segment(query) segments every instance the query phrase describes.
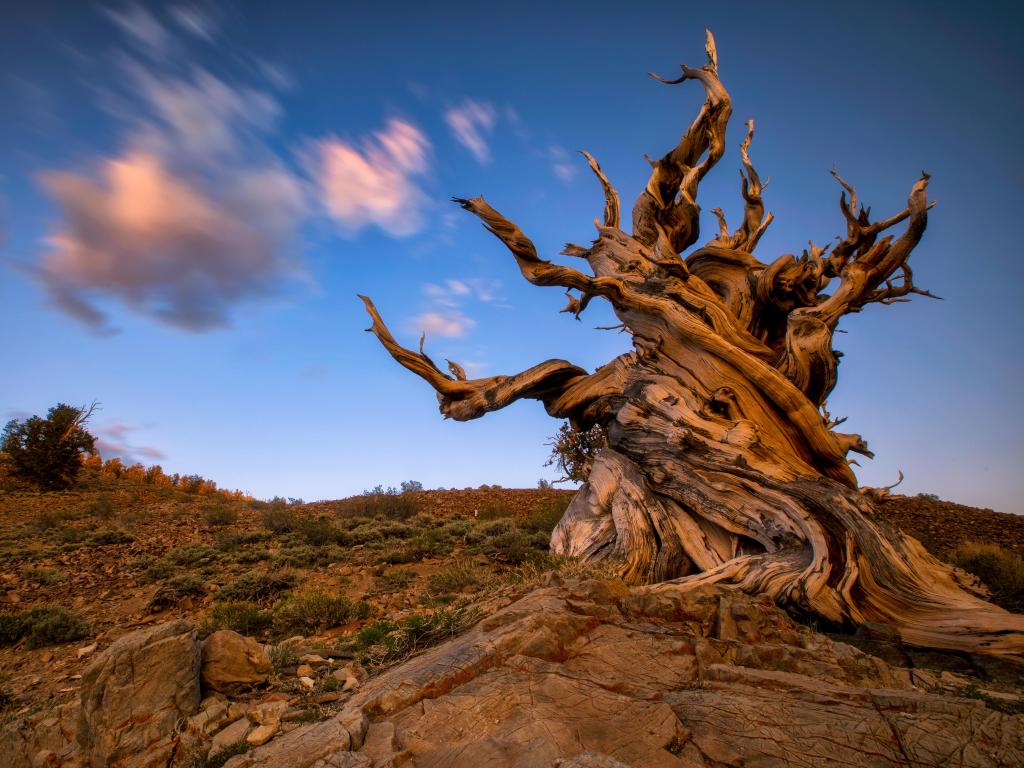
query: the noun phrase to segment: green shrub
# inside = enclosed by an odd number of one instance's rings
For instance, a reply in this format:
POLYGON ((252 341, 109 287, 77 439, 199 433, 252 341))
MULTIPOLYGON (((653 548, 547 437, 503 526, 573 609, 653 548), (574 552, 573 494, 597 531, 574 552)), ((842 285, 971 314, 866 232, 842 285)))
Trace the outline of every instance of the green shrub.
POLYGON ((96 406, 75 408, 62 402, 48 410, 47 417, 33 416, 23 421, 10 420, 0 435, 0 450, 6 454, 10 475, 32 483, 44 490, 66 489, 74 484, 82 467, 83 455, 95 453, 95 439, 84 427, 96 406))
POLYGON ((991 590, 992 602, 1008 610, 1019 613, 1024 613, 1024 558, 995 544, 972 542, 965 542, 952 554, 952 563, 975 575, 991 590))
POLYGON ((264 541, 266 534, 255 532, 223 531, 214 535, 214 548, 221 552, 233 552, 250 545, 264 541))
POLYGON ((295 529, 309 545, 319 547, 335 544, 347 544, 348 536, 325 518, 314 518, 304 517, 297 520, 295 529))
POLYGON ((307 634, 342 625, 354 620, 367 618, 372 610, 371 606, 363 601, 354 602, 344 595, 335 595, 322 590, 312 590, 292 595, 280 603, 274 613, 274 627, 279 634, 307 634))
POLYGON ((189 766, 189 768, 222 768, 233 757, 244 754, 250 750, 252 746, 245 740, 243 739, 225 747, 215 754, 211 756, 201 757, 189 766))
POLYGON ((301 546, 284 548, 272 556, 272 566, 280 568, 312 568, 321 567, 332 563, 346 560, 349 556, 348 552, 336 546, 318 547, 301 546))
POLYGON ((206 593, 206 585, 200 577, 194 574, 184 574, 167 579, 162 583, 150 601, 149 605, 152 610, 161 610, 168 607, 174 607, 183 599, 187 597, 203 597, 206 593))
POLYGON ((549 536, 563 516, 571 499, 567 498, 563 500, 554 500, 535 509, 525 518, 517 520, 517 524, 522 530, 532 533, 541 533, 549 536))
POLYGON ((62 508, 63 509, 48 509, 38 514, 34 521, 34 527, 40 531, 46 532, 61 529, 64 524, 76 517, 70 510, 62 508))
POLYGON ((422 499, 416 491, 402 492, 390 487, 386 489, 379 485, 372 490, 364 491, 362 495, 348 501, 344 511, 343 515, 371 517, 381 517, 393 520, 405 520, 417 514, 421 509, 423 505, 422 499))
POLYGON ((6 677, 0 676, 0 715, 2 715, 9 709, 13 708, 15 701, 15 697, 7 685, 6 677))
POLYGON ((371 666, 382 666, 399 661, 420 650, 443 642, 457 635, 480 618, 481 612, 464 607, 438 609, 429 614, 414 614, 406 617, 397 622, 377 621, 361 629, 356 635, 355 644, 364 662, 371 666))
POLYGON ((123 531, 115 529, 100 529, 90 534, 84 542, 86 546, 101 546, 131 543, 135 541, 133 536, 123 531))
POLYGON ((74 641, 86 636, 90 628, 87 623, 63 607, 50 605, 35 607, 18 612, 0 614, 0 645, 12 645, 25 637, 27 648, 32 649, 44 646, 74 641))
POLYGON ((225 505, 215 505, 204 509, 204 515, 208 524, 212 526, 223 526, 230 525, 237 521, 238 515, 236 510, 229 506, 225 505))
POLYGON ((233 582, 221 588, 215 595, 215 601, 242 601, 260 603, 266 603, 274 599, 281 593, 291 589, 295 586, 298 580, 297 576, 289 571, 279 571, 275 572, 253 573, 244 574, 233 582))
POLYGON ((51 586, 58 583, 63 579, 63 575, 60 571, 53 569, 41 567, 29 567, 22 573, 25 579, 44 585, 51 586))
POLYGON ((291 532, 297 530, 299 523, 299 516, 285 505, 272 502, 261 512, 262 524, 267 530, 277 534, 291 532))
POLYGON ((217 550, 200 543, 193 543, 172 549, 165 554, 163 559, 176 566, 197 568, 212 565, 218 562, 221 556, 217 550))
POLYGON ((85 509, 87 515, 106 520, 110 519, 114 516, 115 510, 115 506, 111 497, 106 494, 102 494, 89 503, 85 509))
POLYGON ((400 569, 379 575, 375 580, 375 589, 379 592, 385 593, 399 591, 408 587, 417 580, 417 574, 413 571, 409 569, 400 569))
MULTIPOLYGON (((543 533, 520 528, 518 523, 508 517, 479 522, 465 535, 465 541, 472 546, 472 550, 486 555, 491 559, 510 565, 518 565, 546 554, 549 543, 549 532, 543 533)), ((526 524, 534 529, 546 524, 544 516, 539 516, 534 520, 527 520, 526 524)))
POLYGON ((207 623, 209 630, 230 629, 244 635, 251 636, 256 635, 270 627, 273 622, 273 613, 263 610, 257 605, 249 602, 239 601, 235 602, 218 603, 214 606, 207 623))
POLYGON ((476 573, 478 567, 472 561, 462 560, 452 564, 445 569, 432 575, 428 580, 428 589, 429 593, 436 596, 447 595, 460 592, 467 587, 474 585, 479 582, 476 573))
POLYGON ((380 562, 390 564, 404 564, 422 561, 424 558, 441 556, 450 552, 453 548, 453 543, 440 531, 424 531, 400 545, 386 547, 379 557, 380 562))

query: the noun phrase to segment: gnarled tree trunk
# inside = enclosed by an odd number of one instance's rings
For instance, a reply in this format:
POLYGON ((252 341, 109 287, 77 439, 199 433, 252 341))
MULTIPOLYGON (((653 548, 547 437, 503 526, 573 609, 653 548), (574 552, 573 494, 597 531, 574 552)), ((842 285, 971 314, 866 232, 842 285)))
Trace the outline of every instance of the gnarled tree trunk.
POLYGON ((606 196, 604 218, 590 247, 569 244, 563 253, 587 261, 591 274, 540 259, 531 240, 483 199, 455 199, 506 244, 531 284, 566 288, 577 320, 594 296, 607 299, 633 340, 634 349, 592 373, 562 360, 550 360, 516 375, 469 380, 455 362, 445 374, 423 353, 402 348, 390 334, 369 298, 362 297, 373 320, 372 330, 395 359, 435 387, 445 417, 470 420, 522 398, 540 399, 552 416, 569 419, 579 429, 601 424, 609 440, 552 536, 552 552, 592 560, 616 558, 626 579, 661 591, 715 582, 766 595, 794 611, 848 626, 874 620, 896 625, 907 643, 938 648, 1008 654, 1024 652, 1024 617, 1001 610, 973 594, 957 572, 928 555, 919 543, 875 519, 876 492, 858 488, 847 457, 850 451, 871 455, 860 436, 836 432, 825 401, 835 384, 838 358, 831 339, 840 318, 871 303, 889 304, 928 293, 915 287, 907 260, 927 223, 926 174, 913 186, 906 209, 883 221, 871 222, 851 186, 837 176, 847 233, 830 250, 812 245, 799 257, 786 254, 766 265, 752 254, 771 217, 762 203, 762 182, 749 157, 753 121, 741 146, 744 220, 732 233, 718 208, 719 235, 684 258, 679 256, 699 239, 698 184, 723 154, 732 103, 718 76, 716 48, 709 32, 705 67, 685 67, 672 85, 695 79, 708 98, 677 146, 652 164, 651 178, 633 206, 631 235, 621 229, 619 197, 593 157, 585 155, 606 196), (899 237, 883 233, 906 221, 899 237))

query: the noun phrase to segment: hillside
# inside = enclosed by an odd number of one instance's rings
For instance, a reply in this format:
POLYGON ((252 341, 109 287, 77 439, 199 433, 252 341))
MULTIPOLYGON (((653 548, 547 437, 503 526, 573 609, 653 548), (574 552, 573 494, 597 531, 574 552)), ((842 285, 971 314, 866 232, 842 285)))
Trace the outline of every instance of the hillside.
MULTIPOLYGON (((543 584, 608 574, 546 557, 547 535, 572 497, 572 491, 488 488, 371 494, 337 501, 312 503, 258 502, 216 493, 198 494, 89 472, 80 489, 51 493, 11 490, 0 492, 0 675, 4 722, 12 727, 25 717, 33 723, 78 704, 83 670, 120 636, 174 619, 187 619, 206 633, 226 627, 267 642, 297 636, 294 647, 321 658, 359 658, 372 679, 427 646, 442 642, 543 584), (45 606, 63 606, 68 613, 32 612, 45 606)), ((1024 518, 925 498, 892 496, 879 507, 887 521, 919 539, 938 557, 947 557, 966 541, 998 542, 1002 547, 1024 554, 1024 518)), ((264 701, 276 694, 290 701, 289 731, 301 722, 322 721, 340 711, 349 695, 303 668, 298 653, 278 653, 269 684, 254 695, 264 701)), ((956 679, 960 689, 982 682, 1016 707, 1017 673, 1014 667, 993 667, 984 662, 898 648, 896 664, 933 668, 956 679)), ((869 632, 854 637, 832 636, 892 660, 894 651, 869 632)))

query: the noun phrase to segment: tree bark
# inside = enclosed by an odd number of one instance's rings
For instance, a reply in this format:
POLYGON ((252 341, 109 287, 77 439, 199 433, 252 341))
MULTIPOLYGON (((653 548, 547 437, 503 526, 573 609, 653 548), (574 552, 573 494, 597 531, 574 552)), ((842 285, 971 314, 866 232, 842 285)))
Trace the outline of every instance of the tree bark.
POLYGON ((719 234, 683 259, 679 254, 699 239, 698 184, 723 155, 732 101, 718 78, 715 42, 708 32, 708 63, 699 69, 682 66, 682 76, 668 84, 697 80, 708 98, 678 145, 652 164, 650 180, 633 207, 631 235, 621 230, 619 196, 594 158, 584 152, 605 196, 604 218, 590 247, 569 244, 563 253, 587 261, 591 274, 540 259, 531 240, 482 198, 455 200, 508 246, 525 278, 535 285, 564 287, 570 298, 565 310, 578 318, 595 296, 608 300, 635 347, 592 374, 563 360, 548 361, 517 375, 471 380, 452 362, 446 375, 423 353, 402 348, 389 333, 370 299, 362 297, 373 320, 372 330, 396 360, 435 387, 445 417, 472 419, 526 397, 540 400, 552 416, 569 419, 577 427, 603 426, 609 440, 552 536, 552 552, 588 560, 615 559, 629 582, 657 584, 652 589, 686 589, 713 582, 768 596, 793 612, 848 626, 870 621, 894 624, 907 643, 944 649, 1007 654, 1024 652, 1024 617, 1005 612, 975 595, 966 576, 928 555, 918 542, 876 520, 873 489, 858 489, 848 453, 871 454, 861 436, 837 432, 825 402, 836 381, 838 358, 831 341, 840 318, 871 303, 891 304, 929 293, 915 287, 907 260, 927 225, 927 173, 912 188, 906 210, 872 223, 852 187, 836 174, 847 234, 830 250, 812 244, 798 257, 788 253, 764 264, 752 254, 772 218, 761 200, 764 185, 750 159, 753 120, 741 145, 744 221, 732 232, 719 208, 719 234), (898 237, 882 233, 905 221, 907 226, 898 237))

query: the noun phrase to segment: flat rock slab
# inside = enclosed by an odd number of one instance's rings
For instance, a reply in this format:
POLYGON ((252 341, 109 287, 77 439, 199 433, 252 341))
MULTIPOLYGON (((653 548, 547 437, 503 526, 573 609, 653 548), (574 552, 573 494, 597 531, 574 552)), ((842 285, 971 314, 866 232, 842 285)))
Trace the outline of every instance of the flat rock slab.
POLYGON ((1024 717, 991 709, 984 697, 966 698, 915 684, 917 675, 794 623, 772 604, 723 588, 678 591, 631 589, 616 581, 592 581, 538 590, 487 618, 468 633, 367 681, 335 719, 298 729, 227 763, 226 768, 330 768, 334 766, 415 766, 421 768, 524 768, 536 766, 633 766, 705 768, 728 766, 1014 766, 1024 764, 1024 717))

